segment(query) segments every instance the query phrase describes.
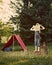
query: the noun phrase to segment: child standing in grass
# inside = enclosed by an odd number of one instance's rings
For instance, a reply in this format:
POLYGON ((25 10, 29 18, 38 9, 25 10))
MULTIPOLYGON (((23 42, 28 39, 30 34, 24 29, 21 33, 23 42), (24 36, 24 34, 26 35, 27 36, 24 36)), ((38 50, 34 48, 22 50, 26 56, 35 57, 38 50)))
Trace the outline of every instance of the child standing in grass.
POLYGON ((38 52, 39 54, 40 50, 40 37, 41 39, 40 35, 40 31, 45 29, 45 27, 38 23, 37 22, 35 26, 34 24, 30 30, 33 31, 35 31, 35 37, 34 35, 35 40, 34 38, 35 48, 35 52, 38 52))

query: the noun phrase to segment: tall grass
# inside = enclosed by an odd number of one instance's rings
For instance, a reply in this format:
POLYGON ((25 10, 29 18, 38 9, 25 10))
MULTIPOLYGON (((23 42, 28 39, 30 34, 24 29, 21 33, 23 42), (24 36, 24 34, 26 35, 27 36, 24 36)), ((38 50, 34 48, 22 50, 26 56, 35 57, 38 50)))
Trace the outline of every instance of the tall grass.
MULTIPOLYGON (((48 54, 41 55, 37 55, 33 52, 34 50, 34 46, 30 45, 32 46, 27 46, 28 50, 29 51, 23 51, 19 49, 22 49, 18 46, 15 46, 15 48, 16 50, 10 52, 6 52, 5 50, 5 52, 0 50, 0 65, 52 65, 52 45, 51 47, 52 44, 51 44, 47 46, 48 48, 48 54), (17 51, 17 49, 18 49, 18 50, 17 51), (19 52, 19 50, 20 50, 20 51, 19 52)), ((1 47, 0 46, 0 48, 1 48, 1 47)))

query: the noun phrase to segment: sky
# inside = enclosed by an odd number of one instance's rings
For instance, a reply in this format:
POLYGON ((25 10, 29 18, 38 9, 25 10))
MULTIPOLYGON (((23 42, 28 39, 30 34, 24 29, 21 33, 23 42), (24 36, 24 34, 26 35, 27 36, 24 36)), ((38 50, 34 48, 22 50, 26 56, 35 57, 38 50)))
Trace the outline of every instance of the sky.
MULTIPOLYGON (((21 6, 19 4, 17 5, 17 3, 22 3, 21 4, 23 7, 23 3, 22 0, 20 0, 17 2, 16 0, 2 0, 2 2, 0 2, 0 19, 2 22, 2 23, 6 24, 4 23, 11 22, 10 20, 11 16, 15 17, 16 15, 19 16, 18 12, 17 14, 16 11, 16 7, 15 6, 11 4, 11 1, 13 2, 21 9, 21 6), (13 6, 12 8, 10 7, 13 6)), ((14 28, 14 30, 17 30, 17 25, 12 24, 11 26, 15 27, 14 28)))
MULTIPOLYGON (((11 6, 11 2, 10 1, 12 0, 3 0, 2 4, 1 2, 0 5, 0 18, 2 21, 3 22, 8 22, 11 17, 12 16, 13 16, 17 15, 16 10, 15 8, 10 8, 11 6)), ((14 0, 13 0, 14 2, 16 1, 14 0)))

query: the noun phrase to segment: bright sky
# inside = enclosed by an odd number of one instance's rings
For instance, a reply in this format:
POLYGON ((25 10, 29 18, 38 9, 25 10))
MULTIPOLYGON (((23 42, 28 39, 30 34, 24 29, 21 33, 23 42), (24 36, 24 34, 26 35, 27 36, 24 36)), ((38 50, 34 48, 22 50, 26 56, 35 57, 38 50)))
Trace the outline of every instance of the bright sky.
MULTIPOLYGON (((14 2, 18 7, 21 8, 21 6, 19 4, 17 5, 17 1, 15 1, 17 0, 1 0, 4 2, 0 2, 0 21, 1 19, 3 23, 9 22, 9 21, 11 17, 11 16, 15 16, 15 15, 19 16, 18 12, 17 14, 16 11, 16 7, 12 5, 13 7, 12 9, 11 6, 11 2, 10 1, 14 2)), ((17 25, 12 24, 11 26, 15 27, 14 28, 14 30, 17 30, 17 25)), ((20 2, 23 7, 23 3, 22 0, 19 0, 18 2, 20 2)))
MULTIPOLYGON (((1 2, 0 5, 0 20, 1 18, 3 22, 8 22, 9 18, 10 20, 11 14, 13 16, 18 15, 14 12, 16 12, 14 8, 10 8, 11 4, 10 6, 10 1, 12 0, 3 0, 2 4, 1 2)), ((14 0, 14 1, 15 1, 16 0, 14 0)))

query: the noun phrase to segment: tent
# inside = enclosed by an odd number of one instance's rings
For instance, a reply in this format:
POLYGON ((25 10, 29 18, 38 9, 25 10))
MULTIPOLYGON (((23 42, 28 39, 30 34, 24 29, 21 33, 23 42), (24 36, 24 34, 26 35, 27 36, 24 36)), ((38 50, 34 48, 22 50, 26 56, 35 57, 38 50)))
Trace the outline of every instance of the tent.
POLYGON ((13 35, 10 39, 5 45, 2 49, 4 52, 5 48, 6 48, 12 45, 15 39, 16 40, 19 42, 19 43, 21 47, 25 52, 27 49, 25 45, 20 36, 15 34, 16 35, 13 35))

